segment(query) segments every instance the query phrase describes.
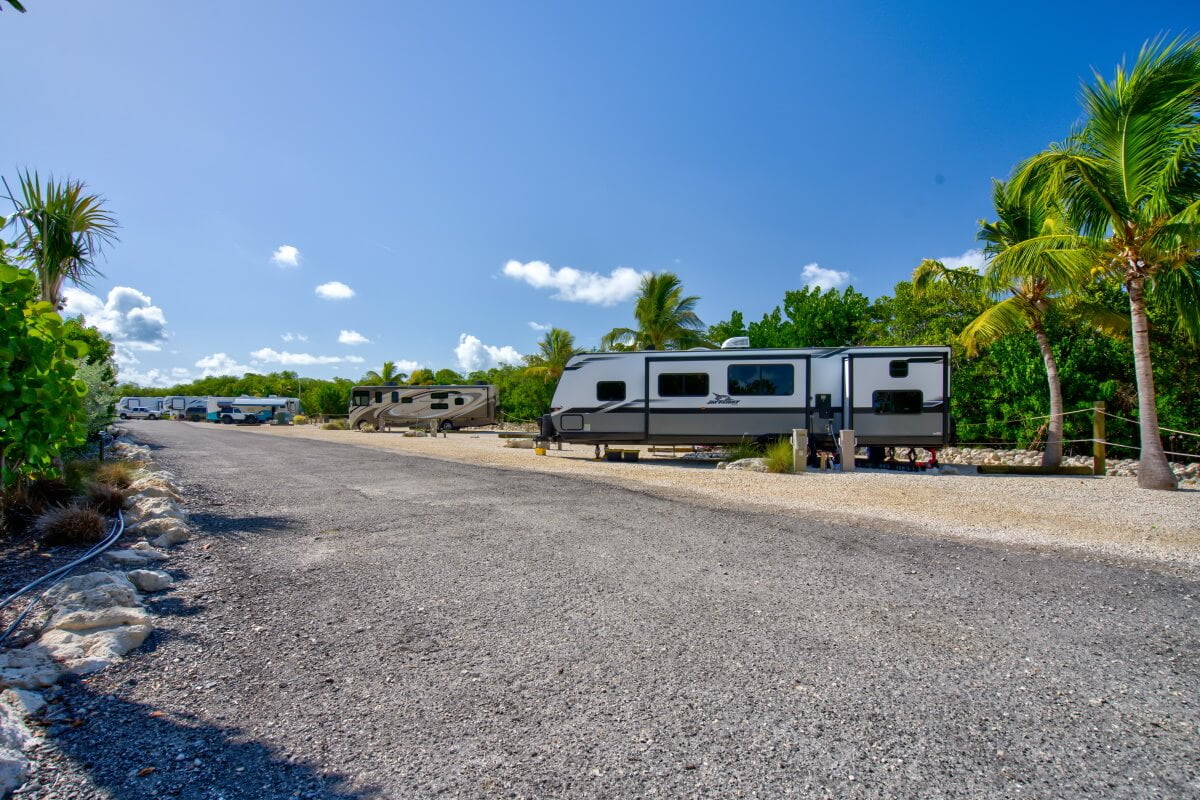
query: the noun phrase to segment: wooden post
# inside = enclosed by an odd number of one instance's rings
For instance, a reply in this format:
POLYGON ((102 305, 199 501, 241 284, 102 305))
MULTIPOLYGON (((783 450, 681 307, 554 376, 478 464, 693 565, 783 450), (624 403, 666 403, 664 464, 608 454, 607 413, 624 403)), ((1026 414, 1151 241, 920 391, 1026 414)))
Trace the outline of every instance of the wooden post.
POLYGON ((855 435, 853 429, 842 429, 840 433, 841 461, 841 471, 846 472, 855 471, 856 466, 855 449, 855 435))
POLYGON ((1105 413, 1106 403, 1102 401, 1095 401, 1093 409, 1093 476, 1100 476, 1106 475, 1106 424, 1105 413))
POLYGON ((793 469, 794 473, 804 472, 806 468, 807 458, 807 442, 808 438, 806 429, 793 429, 792 434, 792 444, 794 464, 793 469))

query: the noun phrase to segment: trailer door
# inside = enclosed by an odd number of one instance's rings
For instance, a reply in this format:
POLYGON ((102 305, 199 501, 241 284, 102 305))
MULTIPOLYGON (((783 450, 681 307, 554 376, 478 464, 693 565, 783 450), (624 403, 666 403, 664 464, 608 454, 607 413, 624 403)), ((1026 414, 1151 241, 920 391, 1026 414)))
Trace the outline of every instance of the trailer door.
POLYGON ((948 439, 948 353, 899 352, 879 354, 853 354, 849 357, 847 393, 850 407, 847 427, 853 429, 859 444, 870 444, 904 446, 942 446, 948 439))

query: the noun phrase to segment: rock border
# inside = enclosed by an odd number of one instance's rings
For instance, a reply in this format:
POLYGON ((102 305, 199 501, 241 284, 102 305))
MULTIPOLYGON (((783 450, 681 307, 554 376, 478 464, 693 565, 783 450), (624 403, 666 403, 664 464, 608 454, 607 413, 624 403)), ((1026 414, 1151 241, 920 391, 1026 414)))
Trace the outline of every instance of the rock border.
MULTIPOLYGON (((87 676, 105 668, 141 645, 154 629, 153 618, 139 594, 163 591, 173 586, 174 578, 159 567, 171 556, 167 549, 189 540, 192 532, 174 473, 151 469, 148 465, 128 487, 125 536, 134 535, 139 540, 125 548, 108 550, 93 563, 93 571, 69 577, 49 590, 29 624, 38 631, 38 639, 24 646, 0 652, 0 796, 8 796, 26 781, 30 773, 30 755, 42 742, 44 727, 60 721, 50 702, 62 692, 54 686, 65 675, 87 676)), ((150 448, 118 440, 109 450, 116 458, 150 463, 150 448)))

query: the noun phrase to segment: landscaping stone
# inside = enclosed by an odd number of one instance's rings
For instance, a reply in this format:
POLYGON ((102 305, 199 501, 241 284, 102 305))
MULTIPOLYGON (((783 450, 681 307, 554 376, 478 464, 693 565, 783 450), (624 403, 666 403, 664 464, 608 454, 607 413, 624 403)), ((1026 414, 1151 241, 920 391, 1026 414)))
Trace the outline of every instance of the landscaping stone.
POLYGON ((138 569, 127 572, 127 578, 142 592, 154 592, 166 589, 173 583, 173 579, 168 573, 157 570, 138 569))
POLYGON ((35 646, 11 650, 0 653, 0 684, 9 688, 38 689, 53 686, 57 681, 62 670, 46 653, 35 646))
POLYGON ((724 467, 726 470, 739 471, 766 472, 768 471, 765 459, 761 458, 747 458, 725 463, 724 467))
POLYGON ((9 688, 0 693, 0 702, 16 711, 23 716, 34 716, 43 710, 46 706, 46 702, 40 692, 17 688, 9 688))

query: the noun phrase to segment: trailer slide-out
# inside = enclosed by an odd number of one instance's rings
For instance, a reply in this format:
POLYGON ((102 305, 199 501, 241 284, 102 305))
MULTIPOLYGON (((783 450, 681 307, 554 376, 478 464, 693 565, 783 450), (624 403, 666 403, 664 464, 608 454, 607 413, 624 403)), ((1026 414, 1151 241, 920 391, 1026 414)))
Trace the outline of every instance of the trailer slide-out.
POLYGON ((732 347, 728 341, 720 350, 644 351, 580 354, 569 360, 553 398, 551 413, 543 423, 542 435, 586 444, 727 444, 746 439, 759 441, 791 434, 792 429, 806 429, 817 445, 831 444, 843 429, 853 429, 859 445, 943 447, 949 440, 950 347, 943 346, 758 349, 732 347))

